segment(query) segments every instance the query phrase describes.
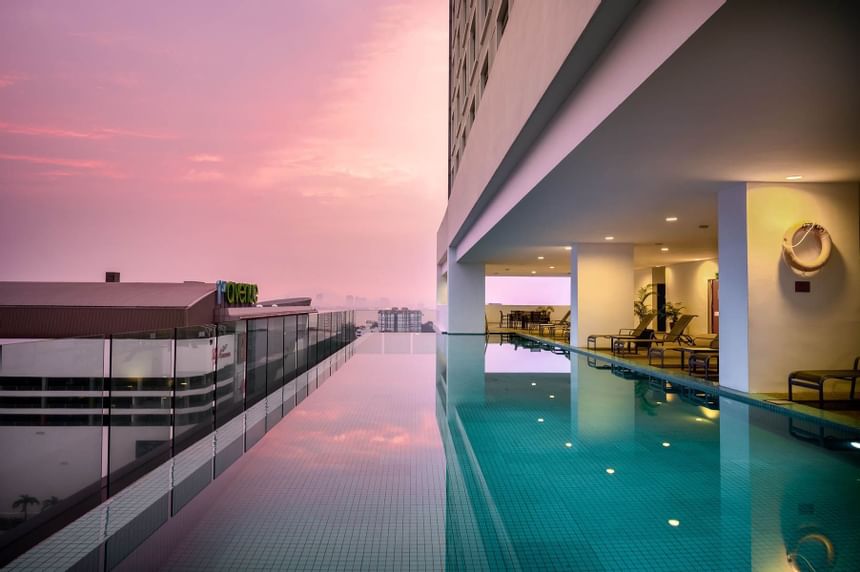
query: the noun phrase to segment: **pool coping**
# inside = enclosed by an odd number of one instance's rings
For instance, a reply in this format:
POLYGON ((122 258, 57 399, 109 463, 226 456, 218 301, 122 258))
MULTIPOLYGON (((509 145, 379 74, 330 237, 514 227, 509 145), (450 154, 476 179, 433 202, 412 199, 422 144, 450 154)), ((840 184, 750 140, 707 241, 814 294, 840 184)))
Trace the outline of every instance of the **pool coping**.
POLYGON ((837 429, 854 433, 860 431, 860 421, 833 419, 831 412, 822 411, 799 403, 785 404, 772 403, 763 395, 742 392, 684 374, 670 372, 665 369, 580 347, 576 347, 566 343, 520 332, 511 332, 510 334, 549 346, 555 346, 582 355, 593 358, 674 383, 706 392, 713 395, 722 396, 751 405, 773 411, 777 413, 837 429))

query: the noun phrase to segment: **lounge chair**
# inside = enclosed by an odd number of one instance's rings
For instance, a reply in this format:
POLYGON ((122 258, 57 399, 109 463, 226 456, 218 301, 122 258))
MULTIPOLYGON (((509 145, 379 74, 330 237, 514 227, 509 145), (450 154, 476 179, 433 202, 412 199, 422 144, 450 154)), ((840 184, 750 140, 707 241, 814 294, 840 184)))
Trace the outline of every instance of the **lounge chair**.
POLYGON ((548 322, 543 323, 538 326, 540 335, 543 335, 544 330, 548 330, 551 337, 555 337, 554 334, 557 327, 566 325, 569 327, 570 319, 570 310, 568 310, 564 316, 559 320, 552 320, 548 322))
POLYGON ((854 400, 854 395, 856 383, 860 375, 860 355, 853 361, 853 369, 843 370, 804 370, 791 372, 788 377, 788 400, 793 401, 793 386, 803 387, 813 389, 817 389, 819 394, 819 407, 823 409, 824 395, 824 382, 831 380, 838 380, 851 381, 851 386, 850 399, 854 400))
POLYGON ((610 340, 610 345, 608 349, 613 349, 616 340, 637 340, 641 339, 644 332, 657 315, 656 311, 647 314, 641 318, 640 322, 635 329, 620 329, 617 334, 592 334, 587 337, 587 349, 597 350, 597 340, 602 338, 610 340))
POLYGON ((651 342, 652 344, 649 350, 649 360, 652 351, 656 349, 654 346, 672 347, 678 347, 686 342, 687 338, 691 341, 685 345, 692 346, 692 339, 685 336, 684 332, 691 322, 698 315, 684 314, 679 317, 668 333, 655 335, 654 339, 651 342))
MULTIPOLYGON (((697 337, 693 339, 693 345, 682 344, 680 337, 676 343, 655 343, 648 351, 649 365, 654 365, 653 360, 660 357, 660 368, 665 367, 665 356, 667 351, 672 351, 680 353, 681 362, 680 366, 683 370, 687 364, 686 353, 690 353, 690 360, 694 357, 708 357, 717 355, 719 350, 719 336, 712 338, 697 337)), ((697 360, 697 364, 701 363, 697 360)))

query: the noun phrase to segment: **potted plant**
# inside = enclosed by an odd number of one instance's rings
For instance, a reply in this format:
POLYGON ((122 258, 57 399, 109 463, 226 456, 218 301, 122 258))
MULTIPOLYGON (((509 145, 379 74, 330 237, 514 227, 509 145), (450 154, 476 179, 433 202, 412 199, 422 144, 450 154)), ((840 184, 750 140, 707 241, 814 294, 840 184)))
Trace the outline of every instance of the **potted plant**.
POLYGON ((634 314, 640 322, 651 310, 651 308, 647 301, 654 293, 653 284, 649 284, 638 289, 636 298, 633 303, 634 314))
POLYGON ((553 306, 538 306, 536 311, 541 313, 545 315, 547 319, 550 319, 551 314, 555 311, 553 306))
POLYGON ((668 321, 669 323, 670 330, 686 308, 683 304, 679 302, 675 303, 667 301, 662 312, 668 321))

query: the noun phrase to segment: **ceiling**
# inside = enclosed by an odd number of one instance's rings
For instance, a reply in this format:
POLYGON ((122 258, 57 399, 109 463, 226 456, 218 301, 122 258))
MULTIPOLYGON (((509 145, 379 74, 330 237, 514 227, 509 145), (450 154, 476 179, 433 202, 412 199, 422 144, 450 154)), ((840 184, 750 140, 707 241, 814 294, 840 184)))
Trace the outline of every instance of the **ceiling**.
POLYGON ((563 246, 578 242, 604 242, 604 237, 613 235, 615 243, 633 243, 636 266, 645 267, 717 256, 717 191, 729 184, 748 181, 785 181, 788 176, 802 175, 802 182, 833 182, 860 181, 860 33, 860 2, 746 2, 730 0, 633 94, 465 254, 462 261, 487 263, 487 275, 566 275, 570 269, 569 255, 563 246))

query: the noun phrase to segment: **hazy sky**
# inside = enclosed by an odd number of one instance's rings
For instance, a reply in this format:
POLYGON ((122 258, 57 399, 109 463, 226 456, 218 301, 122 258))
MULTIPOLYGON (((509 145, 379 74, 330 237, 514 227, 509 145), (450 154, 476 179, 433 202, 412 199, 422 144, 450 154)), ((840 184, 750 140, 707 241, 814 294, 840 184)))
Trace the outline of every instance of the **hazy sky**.
POLYGON ((435 232, 444 208, 446 194, 447 2, 440 0, 315 0, 139 2, 124 1, 46 2, 4 0, 0 8, 0 280, 103 280, 105 270, 120 270, 123 281, 233 280, 259 283, 262 297, 326 294, 389 298, 395 304, 433 303, 435 295, 435 232))

